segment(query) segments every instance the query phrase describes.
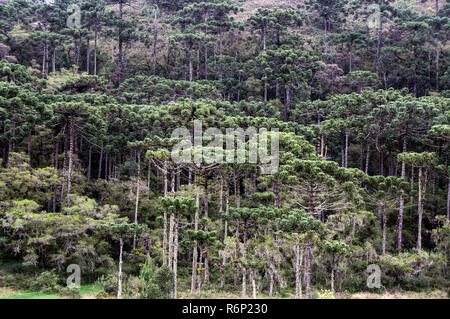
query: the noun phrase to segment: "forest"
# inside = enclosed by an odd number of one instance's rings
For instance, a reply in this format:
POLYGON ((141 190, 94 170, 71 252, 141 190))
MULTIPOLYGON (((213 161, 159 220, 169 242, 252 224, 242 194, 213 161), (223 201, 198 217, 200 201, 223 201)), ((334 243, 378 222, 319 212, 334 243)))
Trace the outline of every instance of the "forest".
POLYGON ((433 0, 0 0, 0 299, 56 298, 83 299, 301 299, 416 298, 448 299, 450 292, 450 53, 449 49, 450 1, 433 0), (271 148, 272 170, 266 170, 268 162, 251 160, 256 149, 271 148), (177 154, 194 155, 192 160, 181 162, 173 158, 177 154), (227 143, 214 144, 210 136, 226 138, 227 143), (199 123, 203 132, 203 144, 196 134, 199 123), (190 135, 182 142, 180 130, 190 135), (228 148, 228 142, 238 148, 237 152, 228 148))

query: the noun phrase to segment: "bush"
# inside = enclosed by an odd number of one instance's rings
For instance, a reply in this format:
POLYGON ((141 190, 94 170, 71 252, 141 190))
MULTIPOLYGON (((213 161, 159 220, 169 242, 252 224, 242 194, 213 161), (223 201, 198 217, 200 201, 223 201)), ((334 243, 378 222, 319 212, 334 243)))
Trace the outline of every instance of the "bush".
POLYGON ((130 276, 127 281, 124 287, 124 295, 126 299, 157 299, 161 294, 158 286, 151 281, 148 281, 142 278, 134 276, 130 276))
POLYGON ((100 286, 106 294, 110 296, 113 295, 117 295, 118 287, 118 278, 117 274, 113 273, 109 273, 109 274, 101 276, 97 281, 96 284, 100 286))
POLYGON ((74 288, 71 288, 65 287, 60 290, 59 295, 64 298, 71 299, 80 299, 81 297, 78 289, 74 288))
POLYGON ((35 278, 32 281, 30 287, 32 290, 37 291, 44 293, 56 293, 60 291, 62 287, 59 284, 59 278, 55 271, 51 270, 53 271, 45 271, 40 274, 35 278))
POLYGON ((317 291, 317 295, 316 298, 319 299, 335 299, 334 293, 330 290, 319 290, 321 291, 317 291))
POLYGON ((96 299, 106 299, 111 296, 109 294, 104 291, 100 291, 98 294, 97 292, 96 299))

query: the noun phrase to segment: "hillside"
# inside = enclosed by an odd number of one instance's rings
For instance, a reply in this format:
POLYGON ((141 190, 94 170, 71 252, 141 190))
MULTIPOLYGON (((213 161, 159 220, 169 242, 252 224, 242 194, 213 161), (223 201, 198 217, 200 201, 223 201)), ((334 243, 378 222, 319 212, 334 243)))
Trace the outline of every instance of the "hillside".
POLYGON ((223 299, 373 299, 448 299, 450 232, 450 57, 449 51, 450 5, 449 1, 377 0, 62 0, 52 1, 0 0, 0 299, 223 299))

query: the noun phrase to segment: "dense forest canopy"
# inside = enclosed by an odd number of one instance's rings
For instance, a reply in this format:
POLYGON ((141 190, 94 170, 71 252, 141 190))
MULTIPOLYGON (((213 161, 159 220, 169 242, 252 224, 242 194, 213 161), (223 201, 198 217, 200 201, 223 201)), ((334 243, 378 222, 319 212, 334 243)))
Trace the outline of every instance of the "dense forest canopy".
MULTIPOLYGON (((0 286, 77 296, 79 290, 61 287, 70 264, 81 268, 81 283, 101 286, 97 298, 180 298, 214 296, 302 298, 324 298, 371 290, 367 284, 368 266, 375 264, 382 270, 381 285, 372 290, 380 293, 388 289, 415 291, 448 289, 450 236, 450 56, 449 49, 450 2, 442 0, 178 0, 0 0, 0 286), (176 128, 194 132, 198 122, 204 130, 217 130, 229 138, 226 129, 256 129, 260 142, 265 128, 270 142, 279 139, 278 168, 270 174, 262 174, 262 164, 249 161, 213 163, 203 160, 180 164, 170 154, 180 140, 172 135, 176 128)), ((194 145, 187 152, 218 152, 205 145, 194 145)), ((251 149, 253 140, 249 137, 236 143, 251 149)))

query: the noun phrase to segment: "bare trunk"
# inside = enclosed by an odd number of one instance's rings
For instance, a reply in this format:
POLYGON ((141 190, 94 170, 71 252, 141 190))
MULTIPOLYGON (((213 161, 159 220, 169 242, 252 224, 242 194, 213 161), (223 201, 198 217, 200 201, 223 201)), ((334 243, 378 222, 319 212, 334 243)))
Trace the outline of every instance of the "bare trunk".
MULTIPOLYGON (((397 250, 399 254, 402 250, 402 236, 403 222, 404 204, 405 200, 403 194, 400 197, 399 209, 398 224, 397 250)), ((403 160, 402 164, 401 173, 401 177, 404 181, 406 174, 406 164, 403 160)), ((402 148, 403 153, 406 153, 407 149, 407 140, 406 135, 403 139, 403 150, 402 148)))
POLYGON ((101 177, 102 168, 103 154, 103 145, 100 150, 99 166, 98 171, 98 179, 102 178, 101 177))
POLYGON ((75 130, 75 126, 74 119, 72 116, 70 119, 70 140, 69 161, 69 165, 67 181, 67 207, 70 207, 70 196, 72 189, 72 182, 73 164, 74 148, 75 130))
POLYGON ((156 70, 157 52, 157 48, 158 30, 158 11, 157 7, 155 7, 155 11, 153 29, 154 34, 153 43, 153 75, 156 75, 156 70))
POLYGON ((302 298, 302 287, 301 274, 301 270, 303 258, 303 249, 300 249, 300 239, 297 239, 296 248, 296 293, 295 298, 298 299, 302 298))
MULTIPOLYGON (((138 161, 137 166, 138 164, 137 173, 137 182, 136 193, 135 210, 134 221, 136 225, 138 222, 138 215, 139 203, 140 189, 140 185, 141 163, 141 159, 140 150, 138 150, 137 153, 137 157, 138 161)), ((134 235, 133 244, 133 249, 137 248, 136 247, 136 234, 134 235)))
POLYGON ((289 118, 290 106, 290 89, 289 85, 286 85, 285 90, 285 99, 284 116, 284 121, 287 122, 289 118))
POLYGON ((117 298, 120 299, 121 299, 122 293, 122 265, 123 247, 123 240, 124 239, 120 238, 120 246, 119 261, 119 265, 118 284, 118 293, 117 298))
POLYGON ((174 286, 173 293, 173 298, 176 299, 177 297, 177 273, 178 253, 178 218, 176 218, 175 223, 174 245, 173 264, 173 281, 174 286))
POLYGON ((387 218, 383 209, 381 208, 380 207, 381 211, 381 215, 383 227, 383 231, 382 246, 382 255, 384 258, 386 251, 386 238, 387 218))
MULTIPOLYGON (((191 287, 191 293, 193 294, 195 290, 195 285, 197 270, 198 243, 197 240, 194 240, 193 256, 192 265, 191 287)), ((194 220, 194 231, 197 232, 198 230, 199 217, 200 203, 200 191, 198 183, 198 176, 195 181, 196 195, 196 210, 194 220)), ((198 284, 200 285, 200 278, 198 284)), ((200 276, 200 274, 197 275, 200 276)))
POLYGON ((94 75, 97 75, 97 47, 98 31, 98 27, 96 26, 94 37, 94 75))

